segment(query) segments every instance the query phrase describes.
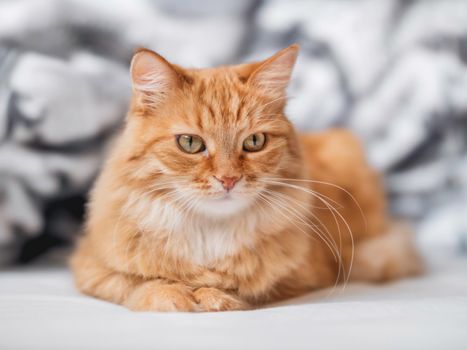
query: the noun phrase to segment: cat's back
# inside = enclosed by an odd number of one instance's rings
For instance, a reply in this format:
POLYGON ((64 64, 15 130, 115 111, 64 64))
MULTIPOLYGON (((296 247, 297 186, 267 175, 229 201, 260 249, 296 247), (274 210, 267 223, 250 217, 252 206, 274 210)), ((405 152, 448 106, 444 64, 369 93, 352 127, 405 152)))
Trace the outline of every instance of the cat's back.
POLYGON ((343 129, 330 129, 324 131, 313 133, 304 133, 300 134, 300 140, 302 145, 303 155, 307 164, 312 169, 314 177, 322 173, 326 173, 326 177, 340 178, 343 175, 349 175, 349 172, 359 172, 367 170, 367 166, 363 147, 360 141, 354 134, 347 130, 343 129))
MULTIPOLYGON (((378 173, 368 164, 363 146, 360 140, 351 132, 343 129, 332 129, 316 133, 306 133, 299 135, 305 163, 308 168, 309 178, 316 182, 310 184, 316 192, 322 195, 322 199, 318 201, 317 205, 322 207, 327 205, 322 201, 327 201, 329 205, 336 207, 351 227, 354 234, 360 237, 380 232, 386 224, 385 219, 386 215, 386 195, 378 173)), ((334 226, 335 219, 330 210, 318 210, 320 217, 329 226, 334 226)))

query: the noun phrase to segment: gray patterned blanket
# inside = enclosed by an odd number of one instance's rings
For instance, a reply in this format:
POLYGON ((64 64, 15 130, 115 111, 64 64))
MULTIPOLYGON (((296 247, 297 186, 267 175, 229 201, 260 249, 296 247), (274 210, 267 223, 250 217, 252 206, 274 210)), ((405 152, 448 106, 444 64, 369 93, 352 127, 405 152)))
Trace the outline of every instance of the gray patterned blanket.
POLYGON ((113 1, 111 8, 106 1, 36 0, 0 1, 0 263, 13 260, 29 261, 53 245, 67 242, 79 231, 86 194, 99 168, 108 142, 118 129, 126 111, 129 93, 128 64, 134 49, 143 46, 154 49, 178 64, 203 67, 261 58, 293 42, 302 44, 302 52, 290 91, 289 115, 300 129, 313 130, 334 126, 345 126, 355 131, 365 141, 371 163, 385 173, 394 213, 414 219, 421 242, 453 247, 465 244, 467 229, 467 1, 374 1, 370 0, 270 1, 191 0, 187 1, 113 1))

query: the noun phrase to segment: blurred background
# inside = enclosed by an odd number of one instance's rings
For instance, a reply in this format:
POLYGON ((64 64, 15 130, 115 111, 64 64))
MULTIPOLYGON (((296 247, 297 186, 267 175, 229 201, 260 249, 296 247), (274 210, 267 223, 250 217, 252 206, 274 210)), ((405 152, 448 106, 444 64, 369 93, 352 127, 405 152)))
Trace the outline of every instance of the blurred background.
POLYGON ((301 130, 319 130, 336 126, 350 128, 363 139, 371 164, 384 173, 393 214, 413 220, 420 245, 449 249, 461 253, 467 251, 467 0, 416 1, 330 0, 303 1, 217 0, 135 0, 131 1, 51 0, 0 0, 0 264, 27 263, 70 243, 79 234, 87 193, 100 167, 109 141, 121 127, 127 108, 130 91, 128 68, 133 51, 140 46, 153 49, 175 63, 191 67, 205 67, 261 59, 294 42, 300 43, 302 50, 290 88, 289 117, 301 130))

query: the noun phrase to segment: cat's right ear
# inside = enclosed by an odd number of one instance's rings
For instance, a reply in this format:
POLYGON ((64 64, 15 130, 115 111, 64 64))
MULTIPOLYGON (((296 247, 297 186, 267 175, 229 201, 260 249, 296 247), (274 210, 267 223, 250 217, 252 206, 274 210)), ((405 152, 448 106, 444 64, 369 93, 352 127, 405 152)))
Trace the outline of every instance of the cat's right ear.
POLYGON ((256 68, 255 69, 248 78, 248 83, 252 86, 268 94, 273 97, 280 97, 285 95, 285 91, 291 78, 292 71, 296 61, 300 48, 297 44, 293 44, 277 53, 264 61, 253 64, 252 68, 256 68))
POLYGON ((168 61, 153 51, 146 49, 140 49, 133 57, 130 68, 133 90, 145 94, 147 102, 156 103, 162 101, 172 91, 179 85, 179 77, 177 73, 168 61))

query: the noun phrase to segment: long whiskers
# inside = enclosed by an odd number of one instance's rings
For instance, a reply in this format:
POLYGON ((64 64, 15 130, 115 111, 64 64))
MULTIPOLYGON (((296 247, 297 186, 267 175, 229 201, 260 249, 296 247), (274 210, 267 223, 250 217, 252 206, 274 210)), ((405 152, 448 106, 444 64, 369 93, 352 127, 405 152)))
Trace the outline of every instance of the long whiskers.
MULTIPOLYGON (((310 208, 305 206, 302 202, 290 196, 288 196, 283 193, 266 189, 264 191, 275 197, 286 205, 288 204, 287 201, 292 201, 296 205, 303 209, 306 213, 311 215, 318 223, 321 226, 313 225, 313 232, 320 231, 316 233, 321 236, 329 238, 328 242, 332 245, 335 253, 335 259, 339 264, 338 272, 335 285, 336 286, 340 278, 341 272, 343 273, 345 279, 345 271, 342 256, 342 243, 339 239, 339 249, 333 237, 328 229, 320 219, 313 212, 310 208), (325 232, 321 231, 320 227, 324 228, 325 232)), ((303 214, 291 207, 290 209, 294 210, 298 215, 304 216, 303 214)), ((308 216, 303 219, 307 220, 308 216)), ((326 207, 330 210, 329 206, 326 207)), ((340 233, 339 236, 340 239, 340 233)))
MULTIPOLYGON (((335 261, 339 261, 333 247, 331 243, 329 243, 327 239, 323 236, 321 234, 316 228, 304 219, 300 213, 297 213, 295 209, 287 206, 282 202, 278 201, 280 200, 274 199, 270 194, 270 196, 266 198, 269 200, 277 206, 287 212, 300 222, 309 228, 318 235, 318 236, 326 245, 329 249, 333 255, 335 261)), ((265 194, 260 194, 264 198, 265 194)), ((308 235, 309 234, 305 231, 301 231, 304 232, 308 235)))
POLYGON ((321 181, 301 179, 273 178, 264 178, 259 181, 274 186, 283 186, 302 191, 313 196, 322 202, 329 209, 335 220, 339 235, 340 247, 341 245, 341 235, 340 226, 338 222, 338 218, 342 221, 346 228, 351 240, 351 254, 347 276, 344 276, 344 290, 348 283, 353 265, 355 246, 353 235, 350 227, 348 223, 339 211, 331 205, 328 201, 329 200, 335 201, 327 197, 316 191, 296 185, 290 184, 284 181, 294 181, 312 183, 313 182, 331 186, 340 189, 349 195, 356 204, 359 209, 366 226, 366 219, 361 208, 361 207, 351 193, 337 185, 321 181))
POLYGON ((267 182, 269 184, 274 184, 280 186, 286 186, 291 188, 298 189, 311 194, 315 196, 319 196, 326 199, 334 204, 334 205, 337 209, 341 209, 342 205, 331 198, 320 193, 307 187, 305 187, 297 185, 287 183, 278 179, 271 178, 264 178, 259 181, 267 182))
MULTIPOLYGON (((316 180, 306 179, 283 178, 264 178, 267 180, 287 181, 302 182, 320 184, 330 186, 340 190, 347 194, 352 200, 359 210, 361 216, 363 221, 364 221, 365 229, 366 230, 368 229, 368 225, 366 216, 365 216, 364 212, 359 203, 353 195, 349 191, 342 187, 338 185, 328 182, 316 180)), ((340 204, 327 197, 322 194, 319 194, 322 196, 332 201, 340 206, 340 204)))

